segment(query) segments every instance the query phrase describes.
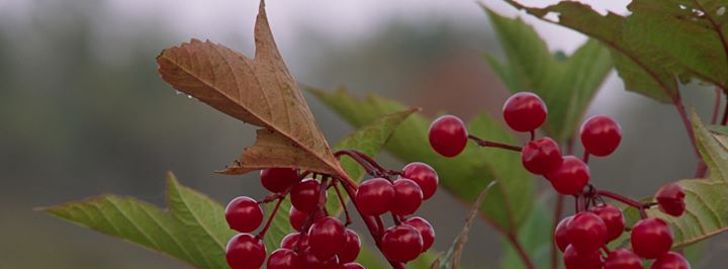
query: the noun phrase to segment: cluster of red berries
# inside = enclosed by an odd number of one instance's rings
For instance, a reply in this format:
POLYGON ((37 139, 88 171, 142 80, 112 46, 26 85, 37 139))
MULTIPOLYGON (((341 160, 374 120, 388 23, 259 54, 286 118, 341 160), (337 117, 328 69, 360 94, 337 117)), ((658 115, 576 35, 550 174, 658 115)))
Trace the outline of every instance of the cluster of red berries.
POLYGON ((261 267, 266 260, 267 252, 262 240, 282 201, 289 195, 292 207, 288 213, 290 225, 295 231, 285 236, 280 243, 280 248, 269 254, 266 269, 279 269, 317 268, 322 269, 364 269, 362 265, 355 262, 361 248, 360 238, 356 231, 347 228, 352 221, 339 187, 343 187, 366 224, 378 247, 390 263, 405 263, 413 260, 431 247, 435 239, 435 233, 431 224, 423 218, 413 215, 423 202, 434 195, 438 184, 438 175, 429 165, 417 162, 408 164, 400 171, 385 170, 360 153, 353 151, 340 151, 356 160, 375 177, 365 181, 358 186, 353 182, 325 175, 316 175, 288 168, 273 168, 262 170, 260 176, 262 185, 273 194, 260 201, 244 196, 232 199, 225 210, 225 217, 230 227, 239 233, 230 240, 226 249, 227 262, 232 269, 256 269, 261 267), (327 191, 333 187, 346 214, 346 223, 329 215, 326 209, 327 191), (250 234, 263 224, 264 215, 261 204, 274 201, 278 201, 266 224, 257 235, 250 234), (385 229, 381 215, 391 213, 394 225, 385 229))
POLYGON ((587 163, 590 155, 601 157, 608 156, 616 150, 621 140, 621 128, 618 123, 609 117, 601 115, 591 117, 584 122, 580 129, 580 136, 585 152, 582 158, 571 155, 563 156, 558 144, 549 137, 535 139, 535 130, 545 122, 548 114, 547 107, 537 95, 529 92, 519 92, 508 98, 503 107, 503 117, 509 128, 519 132, 529 132, 532 138, 522 147, 484 140, 469 134, 461 119, 450 115, 441 116, 432 123, 429 132, 429 140, 433 150, 446 157, 455 157, 463 151, 469 138, 475 141, 481 146, 500 148, 520 152, 522 163, 525 169, 534 174, 544 176, 559 194, 575 196, 576 210, 575 215, 563 219, 554 230, 554 240, 559 249, 564 253, 563 258, 567 269, 633 269, 642 268, 642 259, 654 259, 651 269, 685 269, 691 267, 680 253, 670 251, 673 241, 673 236, 669 226, 666 222, 658 218, 647 217, 646 209, 656 205, 665 213, 676 217, 681 216, 685 209, 684 192, 678 184, 666 184, 657 193, 655 203, 643 203, 608 191, 598 190, 589 183, 591 176, 587 163), (618 208, 604 202, 603 196, 639 209, 643 218, 630 229, 625 227, 623 212, 618 208), (626 230, 630 230, 631 249, 622 248, 612 251, 607 248, 606 244, 619 237, 626 230))

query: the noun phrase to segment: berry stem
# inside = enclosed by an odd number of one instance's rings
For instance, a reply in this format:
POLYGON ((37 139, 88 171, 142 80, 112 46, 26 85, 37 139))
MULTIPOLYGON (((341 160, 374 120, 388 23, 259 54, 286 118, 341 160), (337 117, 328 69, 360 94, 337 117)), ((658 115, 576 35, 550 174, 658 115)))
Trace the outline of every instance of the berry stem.
POLYGON ((535 132, 536 131, 532 130, 530 132, 530 141, 536 140, 535 139, 535 132))
POLYGON ((517 152, 521 152, 522 148, 518 146, 512 145, 496 142, 485 140, 473 135, 468 135, 468 138, 476 142, 479 146, 484 147, 490 147, 497 148, 514 151, 517 152))
POLYGON ((589 152, 586 151, 585 150, 582 158, 582 161, 586 164, 588 164, 590 156, 589 152))
POLYGON ((279 209, 281 204, 285 197, 286 196, 281 196, 277 198, 278 200, 267 221, 265 225, 262 230, 258 233, 256 237, 261 240, 265 235, 269 229, 272 223, 272 222, 276 215, 279 209))
MULTIPOLYGON (((721 122, 721 125, 725 125, 728 124, 728 104, 727 104, 725 109, 723 115, 721 122)), ((728 100, 728 95, 726 95, 726 99, 728 100)))
POLYGON ((339 150, 334 153, 335 157, 339 158, 344 155, 348 156, 357 162, 361 167, 365 169, 367 173, 373 176, 378 177, 382 177, 386 174, 386 170, 373 160, 364 154, 353 150, 339 150))
POLYGON ((718 115, 720 110, 721 104, 721 91, 719 87, 715 87, 714 90, 715 94, 715 98, 714 107, 711 118, 711 124, 715 125, 716 124, 717 124, 718 115))
POLYGON ((352 222, 350 214, 345 201, 344 200, 343 196, 337 184, 337 183, 341 181, 334 181, 333 180, 332 185, 340 202, 345 214, 346 220, 345 226, 349 226, 352 222))

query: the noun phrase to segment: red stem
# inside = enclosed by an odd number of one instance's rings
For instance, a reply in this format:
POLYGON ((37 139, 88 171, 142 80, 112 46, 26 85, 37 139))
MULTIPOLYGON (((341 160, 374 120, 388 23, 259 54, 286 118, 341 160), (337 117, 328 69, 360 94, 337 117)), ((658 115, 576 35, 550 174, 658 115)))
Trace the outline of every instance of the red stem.
POLYGON ((336 193, 345 214, 346 220, 345 226, 349 226, 352 222, 350 214, 342 195, 339 188, 338 189, 337 181, 335 181, 331 183, 336 193))
POLYGON ((496 142, 485 140, 473 135, 468 135, 468 138, 475 141, 476 143, 482 147, 490 147, 497 148, 514 151, 519 152, 521 152, 522 148, 518 146, 512 145, 496 142))
MULTIPOLYGON (((723 117, 721 121, 721 125, 724 125, 728 124, 728 104, 727 102, 724 112, 723 117)), ((727 101, 728 99, 728 95, 726 95, 727 101)))
MULTIPOLYGON (((721 92, 720 88, 716 86, 714 89, 715 95, 714 102, 714 106, 711 118, 711 124, 715 125, 717 123, 718 115, 720 110, 721 104, 721 92)), ((725 114, 724 117, 725 119, 725 114)))
POLYGON ((599 190, 595 192, 598 195, 607 197, 620 202, 624 204, 635 208, 639 210, 641 218, 643 219, 647 217, 646 210, 644 209, 649 208, 649 204, 644 204, 639 201, 629 198, 619 194, 608 191, 603 190, 599 190))
POLYGON ((282 196, 278 198, 278 202, 277 202, 268 219, 264 227, 258 234, 256 237, 261 240, 265 235, 269 229, 271 225, 273 220, 277 213, 283 200, 284 200, 285 196, 282 196))

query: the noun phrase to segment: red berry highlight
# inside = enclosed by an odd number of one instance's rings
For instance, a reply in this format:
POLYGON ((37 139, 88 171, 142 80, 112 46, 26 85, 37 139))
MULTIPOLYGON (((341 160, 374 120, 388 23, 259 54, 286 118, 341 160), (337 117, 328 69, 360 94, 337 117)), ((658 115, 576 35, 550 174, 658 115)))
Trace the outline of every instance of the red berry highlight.
POLYGON ((275 193, 279 193, 283 192, 294 185, 295 183, 299 181, 299 177, 298 173, 296 169, 288 168, 270 168, 261 170, 260 175, 261 184, 268 190, 275 193))
POLYGON ((347 264, 343 264, 338 268, 341 269, 364 269, 366 268, 362 265, 358 263, 345 263, 347 264))
POLYGON ((318 206, 320 191, 320 183, 314 179, 310 178, 302 181, 293 186, 290 194, 291 198, 291 203, 296 209, 305 213, 310 213, 316 210, 318 206))
POLYGON ((513 130, 521 132, 529 132, 536 129, 543 124, 547 116, 547 109, 543 101, 535 94, 528 92, 518 92, 507 99, 503 107, 503 116, 506 122, 513 130))
POLYGON ((570 245, 567 234, 567 230, 568 224, 574 216, 570 216, 561 220, 556 227, 554 233, 554 240, 558 248, 563 252, 564 252, 566 248, 570 245))
POLYGON ((355 199, 359 208, 363 214, 373 216, 380 215, 389 211, 395 198, 395 191, 391 182, 383 178, 375 178, 364 181, 359 187, 355 199))
POLYGON ((360 252, 361 248, 361 244, 359 236, 355 231, 348 229, 345 230, 346 241, 344 246, 337 254, 341 263, 349 263, 354 261, 358 256, 360 252))
POLYGON ((244 233, 234 236, 228 243, 226 249, 226 258, 227 262, 232 269, 256 269, 261 267, 265 260, 266 256, 266 250, 262 241, 251 234, 244 233))
POLYGON ((542 175, 559 167, 563 159, 558 144, 552 139, 547 137, 528 142, 522 149, 521 158, 523 166, 530 172, 534 174, 542 175))
POLYGON ((429 129, 429 141, 432 148, 441 155, 447 157, 452 157, 456 156, 462 152, 467 144, 468 134, 463 122, 458 117, 450 115, 444 115, 433 121, 429 129))
POLYGON ((673 242, 673 235, 667 223, 661 219, 655 218, 646 218, 636 223, 631 232, 631 238, 630 238, 633 251, 641 257, 649 259, 654 259, 669 251, 673 242))
POLYGON ((434 195, 436 191, 438 186, 439 178, 435 170, 430 166, 424 163, 420 162, 414 162, 406 165, 403 169, 403 177, 415 181, 419 185, 422 190, 423 194, 423 199, 426 200, 430 198, 434 195))
POLYGON ((652 264, 651 269, 692 269, 689 263, 681 254, 671 251, 664 254, 657 258, 655 262, 652 264))
POLYGON ((239 232, 244 232, 242 233, 250 232, 256 229, 261 225, 263 218, 263 211, 259 204, 252 198, 244 196, 239 196, 230 201, 225 210, 225 217, 227 222, 231 228, 239 232))
POLYGON ((394 203, 391 207, 392 213, 402 216, 410 215, 416 212, 422 203, 423 199, 423 195, 422 190, 417 183, 412 180, 405 178, 399 178, 393 182, 395 193, 394 203))
POLYGON ((607 243, 607 227, 603 220, 598 216, 589 212, 580 212, 573 216, 567 226, 567 238, 571 245, 578 253, 591 253, 596 251, 607 243))
POLYGON ((657 191, 656 198, 660 210, 665 213, 672 216, 679 217, 684 213, 686 205, 685 202, 685 194, 682 187, 675 183, 671 183, 663 186, 657 191))
POLYGON ((589 181, 590 177, 589 167, 580 159, 574 156, 564 156, 561 165, 557 168, 547 173, 546 177, 551 183, 555 190, 560 193, 566 195, 576 195, 582 192, 582 191, 589 181))
POLYGON ((586 120, 581 126, 580 133, 581 141, 586 151, 595 156, 607 156, 614 152, 620 143, 621 139, 621 128, 619 124, 610 117, 602 115, 596 115, 586 120))
POLYGON ((603 263, 600 253, 597 251, 589 252, 586 254, 582 254, 575 249, 571 244, 565 250, 563 256, 564 264, 567 269, 602 269, 603 263))
POLYGON ((383 253, 388 260, 396 262, 407 262, 416 259, 422 251, 423 245, 423 239, 419 232, 413 227, 406 224, 401 224, 390 228, 385 231, 381 241, 381 248, 383 253))
POLYGON ((319 258, 323 260, 327 259, 333 256, 343 249, 346 243, 346 238, 344 225, 339 220, 332 217, 322 217, 315 221, 310 228, 308 235, 308 244, 310 247, 310 252, 319 258))
POLYGON ((609 204, 601 204, 596 206, 589 209, 589 211, 597 215, 603 220, 607 227, 607 242, 611 241, 617 238, 621 235, 624 230, 625 226, 625 220, 622 211, 618 208, 609 204))
POLYGON ((628 249, 620 248, 609 253, 604 263, 604 269, 642 269, 643 267, 640 257, 628 249))
POLYGON ((295 251, 288 249, 281 248, 273 252, 268 259, 266 269, 297 269, 302 268, 302 263, 299 256, 295 251))
POLYGON ((435 240, 436 235, 433 227, 427 220, 421 217, 410 217, 403 223, 409 225, 415 228, 419 232, 422 237, 423 241, 423 246, 422 250, 423 252, 429 249, 433 244, 435 240))

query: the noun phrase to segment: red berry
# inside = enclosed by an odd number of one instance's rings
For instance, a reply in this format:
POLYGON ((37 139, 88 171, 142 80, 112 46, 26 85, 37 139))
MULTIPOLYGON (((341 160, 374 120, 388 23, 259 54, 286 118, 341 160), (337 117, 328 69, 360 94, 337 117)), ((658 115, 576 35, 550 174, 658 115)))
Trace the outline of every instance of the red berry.
POLYGON ((301 250, 306 250, 308 247, 308 241, 306 237, 305 238, 303 234, 294 232, 287 235, 281 240, 280 247, 282 248, 294 250, 300 249, 301 250))
POLYGON ((419 232, 422 237, 423 241, 423 246, 422 250, 423 252, 429 249, 433 244, 435 240, 435 232, 433 227, 426 219, 419 217, 410 217, 403 223, 409 225, 415 228, 419 232))
POLYGON ((554 233, 554 240, 558 248, 563 252, 564 252, 566 248, 570 245, 570 243, 568 239, 567 232, 568 223, 570 222, 573 217, 569 216, 561 220, 556 227, 554 233))
POLYGON ((322 217, 315 221, 308 232, 308 244, 310 247, 310 252, 322 259, 327 259, 336 254, 345 246, 346 242, 345 227, 339 220, 332 217, 322 217))
POLYGON ((624 230, 625 224, 625 219, 621 210, 614 206, 607 204, 600 204, 600 205, 590 208, 590 211, 598 216, 603 220, 607 227, 607 242, 611 241, 617 238, 621 235, 624 230))
POLYGON ((522 149, 521 156, 522 163, 529 172, 540 175, 546 174, 546 173, 559 167, 563 159, 558 144, 552 139, 548 137, 542 138, 528 142, 522 149))
POLYGON ((560 193, 566 195, 578 195, 588 183, 590 178, 589 167, 581 160, 573 156, 564 156, 563 161, 559 167, 547 173, 546 177, 551 183, 555 190, 560 193))
POLYGON ((292 189, 290 194, 291 196, 291 203, 296 209, 305 213, 310 213, 316 210, 318 206, 320 191, 320 183, 314 179, 310 178, 302 181, 296 184, 292 189))
POLYGON ((423 247, 423 239, 419 232, 412 226, 405 224, 401 224, 387 229, 382 236, 381 244, 382 252, 388 260, 396 262, 407 262, 416 259, 422 251, 423 247))
POLYGON ((674 183, 670 183, 663 186, 657 191, 656 198, 660 210, 665 213, 672 216, 679 217, 684 213, 686 205, 684 200, 685 198, 685 194, 682 187, 679 185, 674 183))
POLYGON ((299 210, 294 207, 291 207, 289 211, 289 222, 292 228, 293 228, 298 231, 302 231, 304 225, 308 217, 308 213, 303 212, 299 210))
POLYGON ((395 191, 394 205, 391 208, 392 213, 402 216, 410 215, 417 211, 423 200, 423 195, 422 190, 417 183, 412 180, 405 178, 399 178, 392 183, 395 191))
POLYGON ((347 264, 343 264, 338 268, 341 269, 365 269, 365 267, 358 263, 345 263, 347 264))
POLYGON ((616 150, 621 140, 621 128, 619 124, 610 117, 602 115, 597 115, 586 120, 581 126, 580 133, 581 141, 586 151, 595 156, 605 156, 609 155, 616 150))
POLYGON ((302 263, 299 256, 295 251, 288 249, 281 248, 273 252, 268 259, 267 265, 266 269, 298 269, 302 268, 302 263))
POLYGON ((571 244, 564 250, 563 258, 566 269, 601 269, 603 264, 600 253, 599 251, 590 252, 586 255, 579 253, 571 244))
POLYGON ((353 262, 358 256, 361 249, 361 244, 360 239, 357 233, 350 229, 345 229, 346 242, 343 248, 337 254, 341 263, 346 263, 353 262))
POLYGON ((231 228, 239 232, 250 232, 256 229, 261 225, 263 218, 263 211, 259 204, 252 198, 244 196, 239 196, 230 201, 225 210, 225 217, 227 222, 231 228))
POLYGON ((266 254, 265 246, 261 240, 250 234, 244 233, 243 234, 239 234, 230 239, 226 248, 226 260, 232 269, 256 269, 261 267, 265 260, 266 254))
POLYGON ((433 196, 437 189, 438 184, 439 180, 438 176, 435 170, 430 166, 424 163, 418 162, 414 162, 406 165, 403 169, 403 177, 415 181, 419 185, 422 190, 423 194, 423 200, 427 200, 433 196))
POLYGON ((503 107, 503 115, 506 122, 513 130, 521 132, 529 132, 536 129, 543 124, 547 116, 547 108, 539 96, 529 92, 518 92, 507 99, 503 107))
POLYGON ((462 152, 467 144, 468 134, 463 122, 458 117, 450 115, 444 115, 433 121, 429 129, 429 141, 432 148, 440 154, 446 157, 452 157, 456 156, 462 152))
POLYGON ((395 191, 391 182, 383 178, 375 178, 364 181, 359 187, 355 199, 359 208, 364 215, 376 216, 387 212, 391 209, 395 196, 395 191))
POLYGON ((607 243, 607 227, 603 220, 598 216, 589 212, 580 212, 573 216, 567 226, 567 238, 571 245, 580 253, 591 253, 596 251, 607 243))
POLYGON ((261 170, 260 175, 260 179, 263 186, 268 190, 275 193, 279 193, 285 191, 299 181, 299 177, 298 173, 296 169, 288 168, 269 168, 261 170))
POLYGON ((320 259, 313 254, 309 252, 305 252, 301 254, 301 259, 303 266, 300 268, 310 269, 308 268, 323 269, 338 269, 339 263, 338 257, 334 255, 327 259, 320 259))
POLYGON ((604 269, 642 269, 643 265, 640 257, 628 249, 620 248, 609 253, 605 261, 604 265, 604 269))
POLYGON ((671 251, 664 254, 657 258, 655 262, 652 264, 651 269, 692 269, 689 263, 681 254, 671 251))
POLYGON ((641 257, 649 259, 654 259, 669 251, 673 242, 673 235, 667 223, 661 219, 655 218, 647 218, 637 222, 634 226, 631 233, 631 244, 634 252, 641 257))

